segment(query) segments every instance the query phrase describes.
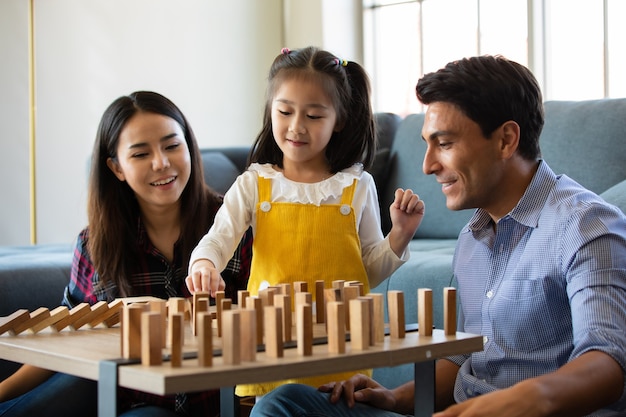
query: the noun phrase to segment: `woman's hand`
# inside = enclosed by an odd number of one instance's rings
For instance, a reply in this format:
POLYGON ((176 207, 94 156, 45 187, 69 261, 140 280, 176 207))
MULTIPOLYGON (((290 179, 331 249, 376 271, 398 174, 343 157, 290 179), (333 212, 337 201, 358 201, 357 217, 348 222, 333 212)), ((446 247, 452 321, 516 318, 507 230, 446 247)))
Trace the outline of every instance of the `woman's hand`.
POLYGON ((186 277, 185 282, 188 289, 192 294, 200 291, 205 292, 209 292, 211 297, 215 297, 217 291, 225 290, 225 282, 213 263, 207 259, 198 259, 192 266, 190 275, 186 277))

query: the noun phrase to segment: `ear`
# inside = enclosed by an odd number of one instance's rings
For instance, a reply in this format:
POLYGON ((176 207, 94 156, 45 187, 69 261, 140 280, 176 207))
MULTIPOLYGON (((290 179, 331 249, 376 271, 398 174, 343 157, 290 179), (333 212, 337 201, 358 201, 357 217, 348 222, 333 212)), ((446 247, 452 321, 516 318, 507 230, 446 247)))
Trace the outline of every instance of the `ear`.
POLYGON ((119 165, 119 163, 109 157, 106 162, 108 167, 120 181, 125 181, 125 176, 119 165))
POLYGON ((516 122, 511 120, 506 122, 501 125, 500 130, 500 150, 504 159, 508 159, 512 157, 518 149, 520 137, 520 127, 516 122))

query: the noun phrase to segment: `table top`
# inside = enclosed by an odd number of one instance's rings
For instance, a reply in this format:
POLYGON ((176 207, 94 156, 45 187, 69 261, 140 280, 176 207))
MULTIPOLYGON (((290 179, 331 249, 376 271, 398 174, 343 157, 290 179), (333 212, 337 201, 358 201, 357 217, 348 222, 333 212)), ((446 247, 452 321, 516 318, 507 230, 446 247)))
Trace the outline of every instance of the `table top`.
MULTIPOLYGON (((148 366, 142 365, 139 361, 119 367, 118 380, 120 386, 160 395, 189 391, 194 391, 231 386, 244 383, 253 383, 361 369, 365 367, 377 368, 431 360, 451 355, 467 353, 482 350, 483 344, 481 336, 458 332, 454 335, 445 335, 442 330, 433 330, 432 336, 419 336, 418 332, 407 332, 405 338, 395 340, 386 335, 384 341, 364 350, 352 349, 350 342, 346 342, 346 353, 329 353, 327 344, 315 344, 312 356, 300 356, 296 348, 285 348, 281 358, 271 358, 264 352, 258 352, 254 362, 243 362, 237 365, 224 364, 221 356, 215 356, 211 367, 200 367, 194 354, 197 350, 195 338, 191 333, 190 326, 186 326, 184 350, 185 356, 181 367, 172 367, 169 361, 164 361, 162 365, 148 366)), ((110 328, 102 327, 57 331, 46 330, 35 334, 24 333, 16 336, 0 335, 0 358, 33 365, 94 380, 98 379, 100 361, 117 360, 121 356, 120 326, 110 328)), ((165 349, 165 357, 169 352, 165 349)))

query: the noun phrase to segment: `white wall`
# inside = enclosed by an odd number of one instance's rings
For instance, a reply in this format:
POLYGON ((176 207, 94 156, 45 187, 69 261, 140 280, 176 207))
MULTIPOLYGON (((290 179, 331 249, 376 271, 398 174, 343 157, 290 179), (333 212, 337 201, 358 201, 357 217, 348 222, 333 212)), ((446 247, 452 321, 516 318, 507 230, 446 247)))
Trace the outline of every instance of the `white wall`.
MULTIPOLYGON (((171 98, 187 114, 202 147, 251 144, 260 126, 266 73, 273 58, 282 45, 282 6, 280 0, 230 0, 221 2, 202 0, 171 1, 167 0, 35 0, 36 85, 36 227, 38 243, 71 242, 86 223, 87 164, 99 119, 106 106, 117 97, 139 89, 155 90, 171 98)), ((0 5, 0 51, 4 60, 0 70, 0 121, 3 127, 0 197, 0 244, 30 244, 28 180, 28 0, 1 0, 0 5)))

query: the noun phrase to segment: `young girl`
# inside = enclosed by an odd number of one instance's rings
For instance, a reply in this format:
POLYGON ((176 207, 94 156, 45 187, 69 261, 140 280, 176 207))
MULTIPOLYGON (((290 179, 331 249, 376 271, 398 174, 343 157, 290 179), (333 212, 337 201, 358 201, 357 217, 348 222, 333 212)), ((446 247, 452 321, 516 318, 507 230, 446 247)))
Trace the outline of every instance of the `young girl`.
MULTIPOLYGON (((423 217, 424 205, 411 190, 398 189, 390 209, 393 226, 387 238, 382 236, 377 195, 373 177, 365 171, 373 160, 376 144, 374 121, 371 108, 369 80, 363 68, 356 63, 344 61, 328 52, 313 47, 292 51, 285 49, 275 59, 270 70, 263 127, 252 148, 249 167, 225 195, 224 204, 217 213, 214 224, 192 253, 187 284, 191 292, 216 288, 221 282, 220 274, 244 231, 251 225, 254 233, 252 265, 248 288, 252 295, 257 295, 259 290, 282 283, 306 281, 311 289, 317 280, 324 280, 328 288, 337 279, 362 282, 366 293, 388 276, 409 258, 407 246, 423 217)), ((237 395, 263 395, 280 383, 273 383, 260 386, 238 386, 237 395)), ((346 378, 337 375, 308 379, 307 383, 314 385, 346 378)))
MULTIPOLYGON (((118 297, 150 295, 162 298, 189 296, 185 283, 188 259, 197 242, 208 229, 221 203, 221 197, 207 187, 203 179, 201 155, 192 129, 182 112, 167 98, 154 92, 140 91, 117 99, 107 109, 101 119, 92 158, 88 199, 88 227, 79 234, 74 253, 70 281, 65 290, 63 304, 69 307, 85 302, 92 304, 102 300, 109 302, 118 297)), ((96 416, 97 395, 96 382, 25 365, 13 375, 0 383, 0 416, 96 416)), ((184 411, 189 416, 215 416, 219 414, 219 390, 161 397, 121 388, 118 395, 120 417, 175 416, 184 411)), ((225 278, 236 295, 237 288, 245 288, 250 266, 251 235, 245 232, 242 242, 225 271, 225 278)))

